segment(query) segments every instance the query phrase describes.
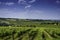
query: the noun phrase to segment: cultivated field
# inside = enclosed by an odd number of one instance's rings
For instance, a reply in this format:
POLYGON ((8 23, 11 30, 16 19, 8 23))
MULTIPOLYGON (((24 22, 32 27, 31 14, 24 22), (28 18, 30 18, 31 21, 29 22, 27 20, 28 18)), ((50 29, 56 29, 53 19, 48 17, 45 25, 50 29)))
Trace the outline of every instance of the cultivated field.
POLYGON ((40 27, 0 27, 0 40, 60 40, 60 28, 55 28, 51 27, 53 28, 40 27))
POLYGON ((0 18, 0 40, 60 40, 60 21, 58 20, 40 20, 26 19, 21 19, 7 18, 0 18))

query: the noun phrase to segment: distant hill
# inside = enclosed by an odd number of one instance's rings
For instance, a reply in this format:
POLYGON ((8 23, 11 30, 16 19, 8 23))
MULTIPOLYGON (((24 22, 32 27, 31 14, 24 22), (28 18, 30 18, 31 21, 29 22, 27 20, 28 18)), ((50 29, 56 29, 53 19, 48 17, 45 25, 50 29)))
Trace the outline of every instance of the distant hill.
POLYGON ((56 24, 60 23, 60 20, 48 20, 36 19, 24 19, 12 18, 0 18, 0 26, 35 26, 33 25, 39 26, 41 24, 53 24, 58 23, 56 24))

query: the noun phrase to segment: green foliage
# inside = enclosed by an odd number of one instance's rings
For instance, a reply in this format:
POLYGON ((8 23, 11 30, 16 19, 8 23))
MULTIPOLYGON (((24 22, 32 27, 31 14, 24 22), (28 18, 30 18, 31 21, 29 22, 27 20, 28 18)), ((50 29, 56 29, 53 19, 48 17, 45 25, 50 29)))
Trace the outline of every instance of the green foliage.
POLYGON ((47 26, 50 27, 51 24, 51 28, 53 26, 55 27, 55 26, 58 26, 59 27, 60 26, 60 20, 16 19, 16 18, 0 18, 0 26, 7 26, 8 27, 8 26, 11 26, 11 27, 47 27, 47 26), (46 26, 45 26, 46 25, 46 26), (55 25, 55 26, 54 26, 55 25))
POLYGON ((27 19, 23 19, 9 18, 0 18, 0 40, 60 40, 60 21, 56 20, 39 20, 27 19))
POLYGON ((58 40, 60 39, 60 28, 56 28, 52 27, 53 28, 40 27, 0 27, 0 40, 58 40), (26 39, 26 38, 27 38, 28 39, 26 39))

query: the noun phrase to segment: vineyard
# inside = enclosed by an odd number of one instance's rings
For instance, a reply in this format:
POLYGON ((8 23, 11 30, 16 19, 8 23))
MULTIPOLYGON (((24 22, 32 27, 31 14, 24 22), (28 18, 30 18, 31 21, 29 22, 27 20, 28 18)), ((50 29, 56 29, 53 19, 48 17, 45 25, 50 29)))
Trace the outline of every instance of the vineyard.
POLYGON ((60 28, 50 28, 40 27, 41 28, 37 27, 33 28, 35 27, 0 27, 0 40, 60 40, 60 28))
POLYGON ((0 18, 0 40, 60 40, 60 20, 41 20, 27 19, 23 19, 9 18, 0 18))

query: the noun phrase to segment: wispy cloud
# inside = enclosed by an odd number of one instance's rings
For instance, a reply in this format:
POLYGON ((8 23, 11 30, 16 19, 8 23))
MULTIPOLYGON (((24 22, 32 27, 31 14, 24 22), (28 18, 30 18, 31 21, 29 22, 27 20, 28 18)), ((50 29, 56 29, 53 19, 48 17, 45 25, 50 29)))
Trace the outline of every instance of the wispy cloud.
POLYGON ((18 0, 18 3, 25 2, 27 1, 24 0, 18 0))
POLYGON ((0 3, 1 5, 1 1, 0 3))
POLYGON ((11 5, 14 5, 16 3, 11 2, 8 2, 4 4, 9 6, 11 5))
POLYGON ((29 8, 33 5, 28 5, 26 6, 25 7, 25 8, 29 8))
POLYGON ((23 11, 13 10, 8 9, 4 8, 6 9, 0 9, 0 17, 4 17, 13 18, 27 18, 27 11, 23 11), (4 11, 4 12, 3 13, 3 11, 4 11))
POLYGON ((13 2, 0 2, 0 4, 4 5, 8 5, 8 6, 16 4, 13 2))
POLYGON ((29 2, 29 3, 33 3, 37 0, 32 0, 30 1, 29 2))
MULTIPOLYGON (((19 4, 24 5, 25 8, 29 8, 33 5, 31 4, 37 1, 35 0, 28 0, 30 1, 24 0, 18 0, 17 3, 18 4, 21 5, 19 4)), ((0 2, 0 4, 10 6, 16 4, 16 3, 12 2, 0 2)))
POLYGON ((25 5, 25 8, 27 8, 31 7, 27 2, 26 0, 18 0, 18 4, 19 4, 25 5))
POLYGON ((59 4, 60 2, 59 0, 58 0, 55 2, 59 4))
POLYGON ((32 2, 33 3, 37 0, 32 0, 27 2, 27 0, 18 0, 18 3, 26 6, 24 7, 26 8, 30 8, 32 6, 32 2))
POLYGON ((28 5, 27 1, 23 0, 18 0, 18 4, 27 5, 28 5))

